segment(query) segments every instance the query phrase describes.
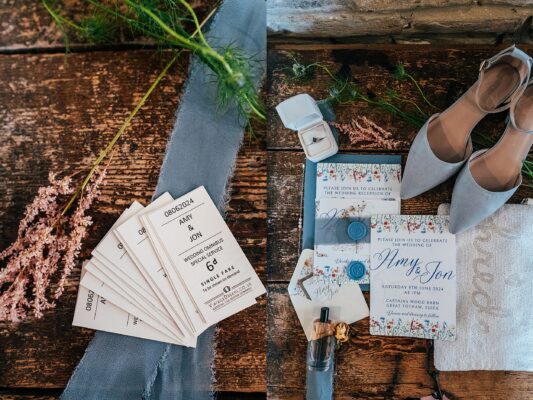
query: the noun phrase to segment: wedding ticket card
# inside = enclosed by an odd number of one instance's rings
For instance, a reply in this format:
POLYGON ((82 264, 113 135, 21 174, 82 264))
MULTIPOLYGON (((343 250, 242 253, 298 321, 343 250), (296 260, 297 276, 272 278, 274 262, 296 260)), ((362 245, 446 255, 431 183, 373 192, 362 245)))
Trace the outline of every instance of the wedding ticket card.
MULTIPOLYGON (((162 321, 133 300, 130 300, 123 291, 118 291, 106 283, 107 281, 101 279, 92 274, 86 269, 86 271, 82 278, 80 285, 93 292, 98 294, 116 306, 138 318, 160 332, 176 340, 181 344, 185 344, 179 336, 179 333, 172 329, 170 324, 168 326, 166 321, 162 321)), ((90 260, 87 266, 90 266, 90 260)))
POLYGON ((73 325, 96 329, 192 347, 196 346, 196 337, 209 326, 239 311, 256 303, 256 298, 266 291, 204 188, 201 187, 174 201, 167 192, 145 207, 136 202, 129 206, 93 251, 93 256, 83 267, 73 325))
POLYGON ((456 334, 456 249, 455 236, 448 232, 449 218, 446 216, 402 215, 378 215, 372 217, 370 284, 370 333, 374 335, 403 336, 442 340, 455 340, 456 334))
MULTIPOLYGON (((97 330, 101 330, 114 333, 138 337, 146 339, 178 344, 181 344, 173 338, 162 333, 146 323, 139 318, 125 311, 112 303, 105 298, 80 285, 75 310, 73 325, 97 330)), ((86 274, 85 265, 82 268, 82 276, 86 274)))
POLYGON ((144 215, 173 201, 169 193, 165 193, 132 218, 119 226, 115 231, 115 233, 138 268, 141 273, 167 310, 177 324, 189 333, 193 333, 194 331, 188 322, 187 313, 187 309, 183 306, 182 301, 174 292, 167 276, 148 237, 147 232, 140 218, 144 215))
POLYGON ((211 325, 255 303, 255 298, 264 293, 265 289, 240 247, 228 228, 204 187, 199 187, 193 191, 143 218, 148 230, 159 242, 170 263, 165 265, 167 273, 174 287, 184 286, 207 324, 211 325))
MULTIPOLYGON (((177 337, 185 340, 186 332, 173 319, 148 283, 115 233, 116 224, 107 236, 100 242, 92 252, 93 258, 87 266, 88 273, 81 281, 82 285, 98 293, 93 287, 89 287, 89 278, 94 276, 106 283, 107 290, 113 290, 119 293, 131 303, 136 304, 146 312, 158 320, 168 330, 172 330, 177 337)), ((144 207, 136 202, 129 208, 135 210, 133 215, 127 216, 130 218, 143 211, 144 207)), ((106 297, 111 298, 109 294, 99 293, 106 297)))

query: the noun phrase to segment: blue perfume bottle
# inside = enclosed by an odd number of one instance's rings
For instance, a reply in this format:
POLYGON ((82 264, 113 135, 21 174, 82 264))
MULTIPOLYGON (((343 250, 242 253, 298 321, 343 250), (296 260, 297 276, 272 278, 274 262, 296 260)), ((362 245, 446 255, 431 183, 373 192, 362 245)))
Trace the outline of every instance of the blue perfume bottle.
POLYGON ((324 306, 321 310, 320 319, 314 322, 314 328, 312 338, 308 343, 307 360, 307 370, 324 372, 333 367, 333 363, 335 351, 335 341, 334 328, 329 319, 329 308, 324 306))

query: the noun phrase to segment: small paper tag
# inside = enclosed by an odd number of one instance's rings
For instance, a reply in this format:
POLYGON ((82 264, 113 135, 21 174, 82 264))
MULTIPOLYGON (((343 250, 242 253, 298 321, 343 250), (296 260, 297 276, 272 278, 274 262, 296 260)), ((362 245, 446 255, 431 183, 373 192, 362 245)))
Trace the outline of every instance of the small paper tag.
POLYGON ((345 285, 330 299, 322 301, 312 301, 311 298, 316 298, 316 293, 307 294, 307 289, 311 290, 315 287, 313 282, 306 283, 314 279, 307 277, 312 276, 313 260, 313 250, 309 249, 304 249, 301 254, 294 272, 288 287, 289 294, 296 313, 308 340, 311 340, 311 336, 313 331, 313 321, 320 316, 320 309, 323 307, 329 307, 330 311, 330 319, 334 322, 343 322, 350 324, 368 316, 369 312, 365 299, 358 284, 349 285, 345 285))

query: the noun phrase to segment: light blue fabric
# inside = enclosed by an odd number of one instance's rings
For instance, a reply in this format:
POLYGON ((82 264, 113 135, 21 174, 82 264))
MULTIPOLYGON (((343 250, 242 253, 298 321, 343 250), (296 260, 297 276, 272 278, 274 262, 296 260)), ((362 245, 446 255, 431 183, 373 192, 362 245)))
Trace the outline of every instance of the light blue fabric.
POLYGON ((307 370, 307 391, 306 400, 331 400, 333 397, 333 381, 334 369, 333 365, 329 370, 324 372, 312 371, 307 370))
MULTIPOLYGON (((303 248, 313 248, 315 228, 315 215, 314 210, 316 187, 316 164, 306 160, 306 173, 304 185, 304 195, 307 199, 304 205, 304 225, 302 243, 303 248), (307 205, 312 203, 312 208, 307 205), (307 219, 305 217, 307 210, 307 219)), ((334 360, 330 369, 324 372, 312 371, 307 370, 306 385, 306 400, 331 400, 333 396, 333 386, 334 360)), ((319 100, 318 105, 326 121, 334 121, 336 116, 329 102, 319 100)), ((346 156, 337 154, 321 162, 341 162, 340 160, 336 161, 339 157, 346 156)), ((332 127, 332 131, 338 143, 338 133, 336 129, 332 127)))
MULTIPOLYGON (((214 327, 200 335, 197 348, 193 349, 104 332, 96 333, 61 397, 64 400, 84 400, 89 399, 108 400, 162 399, 185 400, 203 400, 212 398, 212 372, 214 327)), ((222 111, 218 109, 216 99, 216 80, 210 71, 195 58, 191 64, 186 91, 182 98, 175 125, 167 149, 154 197, 168 190, 173 196, 179 196, 203 184, 222 213, 224 209, 226 189, 243 136, 242 122, 235 107, 222 111)), ((257 85, 264 74, 266 43, 266 5, 264 0, 226 0, 211 23, 207 37, 215 47, 231 44, 242 49, 248 54, 261 61, 253 65, 257 85)))

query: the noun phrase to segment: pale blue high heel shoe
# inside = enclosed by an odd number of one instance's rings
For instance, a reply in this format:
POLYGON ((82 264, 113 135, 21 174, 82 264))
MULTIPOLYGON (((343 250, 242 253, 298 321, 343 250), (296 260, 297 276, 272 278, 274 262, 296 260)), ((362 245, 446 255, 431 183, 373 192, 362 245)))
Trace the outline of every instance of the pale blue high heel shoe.
POLYGON ((491 215, 507 202, 510 197, 514 194, 522 182, 521 168, 533 144, 533 80, 531 80, 522 95, 511 103, 506 130, 497 144, 489 150, 480 150, 473 154, 457 178, 453 192, 450 213, 450 233, 459 233, 472 227, 491 215))
POLYGON ((410 149, 402 182, 401 199, 407 199, 419 195, 447 180, 459 171, 472 154, 471 132, 480 120, 488 114, 503 111, 509 108, 512 102, 522 94, 528 82, 531 68, 531 58, 524 52, 512 46, 502 51, 491 58, 481 63, 479 77, 472 87, 451 106, 442 113, 433 115, 419 131, 410 149))

